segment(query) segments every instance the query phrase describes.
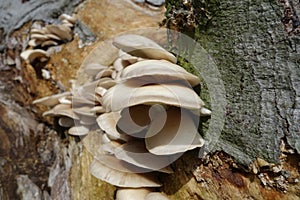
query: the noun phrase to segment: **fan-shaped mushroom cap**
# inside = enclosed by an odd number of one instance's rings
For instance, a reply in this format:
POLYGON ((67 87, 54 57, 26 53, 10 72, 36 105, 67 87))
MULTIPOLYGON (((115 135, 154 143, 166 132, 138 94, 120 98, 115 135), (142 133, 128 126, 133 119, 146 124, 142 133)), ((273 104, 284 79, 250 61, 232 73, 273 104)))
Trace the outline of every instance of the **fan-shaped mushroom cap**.
POLYGON ((71 105, 67 104, 59 104, 57 105, 53 108, 50 110, 43 113, 43 116, 64 116, 74 119, 79 120, 79 118, 73 111, 71 105))
POLYGON ((140 104, 163 104, 172 105, 193 110, 199 110, 204 104, 198 95, 190 88, 183 85, 167 84, 153 85, 149 85, 141 86, 144 84, 139 83, 135 80, 130 80, 123 83, 117 85, 111 88, 107 91, 103 97, 103 105, 107 111, 118 111, 124 108, 140 104))
POLYGON ((48 38, 46 35, 37 33, 32 33, 30 36, 31 39, 35 39, 43 41, 47 40, 48 38))
POLYGON ((179 155, 166 155, 168 156, 160 155, 156 155, 149 153, 145 146, 144 142, 138 141, 132 141, 126 143, 115 149, 114 153, 116 158, 132 164, 139 167, 143 168, 148 169, 148 170, 144 172, 154 171, 158 171, 166 173, 173 173, 173 170, 169 167, 168 166, 181 156, 179 155))
POLYGON ((70 96, 71 94, 71 92, 66 92, 62 93, 54 95, 41 98, 33 101, 32 103, 35 104, 39 104, 47 106, 54 106, 60 103, 59 100, 61 98, 65 98, 63 97, 70 96))
POLYGON ((130 34, 126 34, 128 35, 123 35, 116 37, 113 41, 113 45, 114 45, 124 51, 134 56, 145 58, 156 59, 161 59, 168 60, 171 62, 176 63, 177 61, 176 57, 172 54, 167 51, 159 45, 153 41, 145 37, 138 35, 130 34))
POLYGON ((90 111, 97 114, 105 113, 106 111, 104 107, 102 106, 96 106, 92 108, 91 109, 90 111))
POLYGON ((62 25, 47 25, 46 28, 48 32, 57 36, 62 40, 64 40, 68 41, 72 40, 72 33, 70 28, 66 26, 62 25))
POLYGON ((167 120, 162 129, 158 133, 156 127, 150 126, 146 134, 155 135, 145 139, 146 148, 152 153, 156 155, 169 155, 183 152, 199 147, 203 146, 204 142, 198 133, 197 128, 193 120, 192 115, 190 112, 184 109, 174 108, 176 107, 170 107, 167 112, 167 120))
POLYGON ((116 85, 116 81, 108 77, 103 77, 105 78, 101 78, 99 81, 98 86, 103 88, 108 89, 116 85))
POLYGON ((107 182, 113 185, 121 187, 139 188, 142 187, 160 187, 161 185, 156 179, 155 174, 151 173, 136 173, 140 171, 140 168, 137 167, 123 161, 121 161, 112 156, 102 155, 101 157, 96 159, 101 159, 101 161, 95 159, 90 166, 90 171, 92 175, 99 179, 107 182))
POLYGON ((130 138, 127 135, 119 133, 116 128, 117 121, 120 119, 120 113, 118 112, 108 112, 110 113, 105 113, 101 115, 97 118, 97 122, 100 128, 104 131, 113 139, 119 139, 125 141, 126 141, 130 138))
POLYGON ((43 62, 47 60, 48 60, 49 56, 47 52, 43 50, 39 49, 30 49, 23 51, 20 55, 24 60, 30 62, 28 63, 32 63, 35 59, 38 59, 43 62))
POLYGON ((91 112, 91 107, 87 106, 83 106, 79 108, 73 108, 73 112, 80 116, 94 117, 96 116, 95 113, 91 112))
POLYGON ((116 196, 116 200, 144 200, 146 197, 151 191, 151 189, 147 188, 133 188, 135 189, 129 188, 119 188, 117 191, 116 196))
POLYGON ((186 84, 190 83, 189 84, 193 87, 199 84, 200 83, 200 79, 196 76, 190 73, 189 73, 184 69, 178 65, 162 60, 144 60, 146 61, 141 61, 131 65, 125 68, 122 72, 121 76, 121 80, 127 80, 136 78, 140 78, 151 83, 159 83, 177 81, 182 81, 186 84))
POLYGON ((87 135, 88 134, 90 129, 88 128, 90 127, 84 126, 75 126, 71 128, 68 130, 68 132, 70 135, 79 136, 87 135))
POLYGON ((99 79, 103 77, 110 77, 112 74, 114 70, 111 68, 109 67, 100 71, 99 72, 95 77, 95 79, 99 79))
POLYGON ((48 37, 46 38, 48 38, 52 40, 62 41, 60 40, 62 39, 58 36, 50 33, 48 33, 44 35, 48 37))
POLYGON ((64 20, 66 20, 72 24, 75 24, 76 20, 76 18, 67 14, 63 14, 59 16, 59 19, 63 21, 64 20))

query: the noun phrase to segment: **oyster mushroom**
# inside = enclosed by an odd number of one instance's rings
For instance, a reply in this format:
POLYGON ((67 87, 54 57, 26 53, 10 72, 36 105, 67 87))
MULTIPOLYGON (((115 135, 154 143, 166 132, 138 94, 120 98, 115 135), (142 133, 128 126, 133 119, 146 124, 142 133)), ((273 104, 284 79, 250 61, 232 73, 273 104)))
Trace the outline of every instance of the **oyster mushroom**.
POLYGON ((174 55, 167 51, 159 45, 151 40, 145 37, 138 35, 130 34, 126 34, 128 35, 123 35, 116 37, 113 41, 113 45, 114 45, 124 51, 131 55, 138 57, 153 59, 158 59, 158 60, 162 59, 167 60, 173 63, 176 63, 177 61, 176 57, 174 55))
POLYGON ((51 107, 56 105, 60 103, 59 101, 60 99, 65 97, 67 96, 71 96, 71 92, 65 92, 63 93, 57 94, 50 96, 44 97, 33 101, 32 103, 35 104, 39 104, 47 106, 51 106, 51 107))
MULTIPOLYGON (((204 141, 198 132, 198 117, 210 115, 211 111, 203 107, 204 103, 192 87, 201 83, 198 77, 191 74, 178 65, 173 64, 177 61, 176 57, 148 38, 132 34, 117 37, 112 41, 105 42, 93 51, 89 57, 85 60, 79 73, 85 76, 79 80, 79 87, 72 87, 72 92, 40 100, 35 102, 54 107, 43 115, 60 116, 59 125, 66 127, 70 127, 69 134, 79 136, 84 136, 83 142, 88 151, 94 156, 94 160, 90 166, 90 172, 97 178, 116 186, 121 187, 117 193, 117 199, 126 199, 135 194, 135 198, 148 200, 163 199, 168 199, 164 194, 154 192, 144 187, 160 187, 161 185, 156 179, 156 172, 173 173, 170 164, 180 157, 182 153, 195 148, 203 146, 204 141)), ((61 17, 64 25, 58 26, 47 26, 43 31, 61 39, 58 33, 65 31, 69 32, 71 25, 74 21, 70 21, 69 17, 61 17)), ((64 36, 62 40, 66 40, 70 37, 64 36)), ((47 38, 44 42, 55 40, 47 38)), ((37 30, 34 34, 40 34, 37 30)), ((39 42, 38 38, 34 39, 39 42)))
POLYGON ((188 111, 183 109, 179 109, 174 107, 170 107, 167 112, 167 120, 163 128, 156 133, 155 131, 153 134, 153 129, 157 132, 157 128, 150 125, 150 126, 146 134, 154 135, 151 137, 146 137, 145 140, 146 147, 150 153, 157 155, 170 155, 183 152, 199 147, 203 146, 204 141, 198 133, 197 128, 193 121, 192 114, 188 111))
POLYGON ((193 110, 199 110, 205 104, 196 93, 190 88, 183 85, 171 84, 158 84, 148 85, 144 83, 140 83, 135 80, 130 80, 119 84, 111 88, 107 91, 103 97, 103 105, 107 111, 118 111, 124 108, 140 104, 164 104, 176 106, 193 110), (123 98, 115 98, 115 96, 119 96, 123 98))
POLYGON ((39 49, 29 49, 24 51, 20 54, 20 55, 24 60, 31 64, 32 63, 36 60, 41 61, 39 62, 44 62, 48 60, 49 59, 49 55, 46 51, 39 49))
POLYGON ((93 161, 90 167, 90 172, 97 178, 119 187, 128 187, 132 188, 149 187, 160 187, 161 185, 156 178, 155 173, 135 173, 140 170, 140 168, 125 162, 117 159, 113 156, 106 155, 102 155, 93 161))
POLYGON ((141 61, 131 65, 123 70, 121 75, 121 79, 124 80, 136 79, 140 78, 144 80, 145 81, 149 81, 150 84, 152 82, 155 83, 173 82, 180 81, 187 82, 193 87, 199 84, 200 82, 199 78, 198 77, 187 72, 186 70, 179 66, 170 62, 162 60, 144 60, 146 61, 141 61))

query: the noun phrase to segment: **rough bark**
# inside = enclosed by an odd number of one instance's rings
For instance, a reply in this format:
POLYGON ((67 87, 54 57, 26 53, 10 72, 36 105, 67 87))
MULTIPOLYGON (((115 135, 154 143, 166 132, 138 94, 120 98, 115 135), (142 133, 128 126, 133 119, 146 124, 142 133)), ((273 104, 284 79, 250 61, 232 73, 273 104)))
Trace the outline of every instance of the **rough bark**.
MULTIPOLYGON (((172 27, 195 37, 214 60, 220 74, 216 75, 207 65, 202 66, 208 80, 223 81, 225 89, 226 104, 218 108, 217 101, 211 100, 209 104, 213 111, 224 107, 226 112, 213 117, 220 119, 224 116, 225 124, 221 136, 215 135, 217 143, 205 149, 212 152, 202 160, 198 158, 198 150, 189 152, 173 164, 174 174, 159 176, 163 184, 161 191, 166 193, 171 199, 300 199, 299 170, 299 155, 289 153, 285 159, 281 159, 280 142, 283 141, 299 154, 300 139, 299 122, 300 118, 299 109, 300 80, 299 59, 299 36, 286 33, 281 20, 284 15, 283 5, 275 1, 258 0, 253 1, 205 1, 192 5, 196 12, 194 23, 186 28, 185 19, 172 27), (267 166, 259 171, 259 175, 247 173, 237 166, 237 162, 246 167, 257 157, 262 158, 270 162, 281 163, 283 170, 274 174, 267 166), (267 181, 266 177, 270 178, 273 182, 267 181), (212 153, 216 150, 224 151, 212 153)), ((34 68, 20 61, 19 54, 26 47, 28 28, 26 24, 19 32, 7 36, 6 44, 2 49, 0 72, 0 138, 0 199, 113 199, 116 188, 89 175, 88 167, 92 158, 77 138, 68 137, 49 119, 42 119, 41 114, 45 107, 33 107, 31 103, 33 99, 52 94, 69 87, 68 80, 76 77, 76 72, 84 58, 94 46, 78 49, 78 38, 62 47, 61 51, 52 56, 46 67, 53 74, 53 79, 47 81, 36 76, 34 68)), ((99 38, 104 39, 128 28, 137 28, 145 26, 155 26, 163 17, 150 15, 135 9, 129 4, 117 0, 109 1, 89 0, 77 11, 81 25, 78 29, 83 37, 90 30, 99 38), (121 10, 120 15, 110 15, 121 10)), ((174 1, 168 0, 166 6, 169 10, 173 4, 175 10, 187 11, 191 8, 181 6, 183 1, 174 1)), ((215 95, 206 88, 212 87, 207 83, 202 86, 202 96, 206 101, 215 95)), ((191 61, 195 63, 214 63, 207 57, 192 56, 191 61)), ((295 16, 299 11, 299 5, 294 0, 295 16)), ((194 55, 199 55, 200 48, 194 48, 194 55)), ((39 11, 40 19, 48 16, 39 11)), ((204 132, 207 128, 207 124, 203 124, 204 132)), ((4 34, 11 32, 6 28, 4 34)), ((46 14, 55 12, 51 9, 46 14)), ((212 137, 206 134, 207 139, 212 137)))

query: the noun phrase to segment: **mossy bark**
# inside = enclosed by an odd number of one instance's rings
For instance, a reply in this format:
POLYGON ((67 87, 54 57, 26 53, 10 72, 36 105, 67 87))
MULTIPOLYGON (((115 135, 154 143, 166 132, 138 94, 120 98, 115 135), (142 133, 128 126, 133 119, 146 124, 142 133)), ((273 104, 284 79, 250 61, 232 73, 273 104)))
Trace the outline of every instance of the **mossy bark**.
MULTIPOLYGON (((225 124, 215 149, 222 150, 234 157, 239 162, 248 166, 255 158, 259 157, 274 163, 279 163, 280 147, 280 141, 284 140, 300 154, 300 133, 299 123, 300 117, 299 108, 299 85, 300 81, 299 58, 299 36, 286 36, 281 20, 284 15, 283 6, 276 1, 266 1, 262 0, 250 1, 209 1, 194 1, 193 8, 198 18, 195 22, 194 36, 197 41, 209 54, 214 60, 221 75, 221 80, 224 84, 226 93, 226 103, 225 124), (201 13, 208 13, 202 16, 201 13)), ((181 1, 174 1, 168 0, 167 9, 187 9, 181 1)), ((194 51, 194 62, 206 64, 197 56, 202 54, 194 51)), ((176 28, 184 33, 191 30, 180 26, 176 28)), ((168 19, 173 16, 167 13, 168 19)))

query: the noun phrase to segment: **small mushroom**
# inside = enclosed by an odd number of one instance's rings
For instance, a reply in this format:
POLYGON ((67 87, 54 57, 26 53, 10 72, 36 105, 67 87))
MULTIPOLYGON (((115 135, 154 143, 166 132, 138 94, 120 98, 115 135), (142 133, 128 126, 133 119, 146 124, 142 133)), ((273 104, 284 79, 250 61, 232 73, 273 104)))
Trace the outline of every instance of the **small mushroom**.
POLYGON ((79 120, 79 118, 73 111, 71 105, 65 104, 59 104, 57 105, 53 108, 50 110, 43 113, 43 116, 64 116, 74 119, 79 120))
POLYGON ((144 60, 146 61, 141 61, 131 65, 126 68, 122 71, 121 78, 123 80, 127 80, 139 78, 143 79, 145 81, 149 80, 149 83, 157 83, 172 82, 176 81, 180 84, 178 81, 182 81, 187 83, 187 82, 193 87, 199 84, 200 82, 199 78, 196 76, 189 73, 181 67, 175 64, 162 60, 144 60))
POLYGON ((39 49, 30 49, 23 51, 20 56, 26 61, 30 63, 30 64, 34 62, 37 58, 40 62, 44 62, 48 60, 49 58, 49 56, 47 52, 43 50, 39 49))
POLYGON ((98 83, 98 86, 103 88, 108 89, 116 85, 116 81, 108 77, 103 77, 105 78, 101 78, 98 83))
POLYGON ((72 16, 65 14, 63 14, 59 16, 59 19, 63 21, 64 20, 68 21, 69 23, 74 24, 76 23, 76 18, 72 16))
POLYGON ((62 25, 47 25, 46 28, 49 32, 49 33, 53 34, 57 36, 62 40, 65 41, 71 41, 72 39, 72 33, 70 28, 62 25))
POLYGON ((60 103, 59 100, 60 99, 64 97, 70 96, 71 94, 71 92, 66 92, 62 93, 46 97, 41 98, 33 101, 33 104, 39 104, 47 106, 51 106, 51 107, 56 105, 60 103))
POLYGON ((52 40, 48 40, 44 42, 41 44, 41 47, 50 46, 54 46, 58 45, 58 43, 52 40))
POLYGON ((176 63, 177 61, 176 57, 172 54, 167 51, 159 45, 153 41, 145 37, 138 35, 130 34, 126 34, 128 35, 123 35, 116 37, 113 41, 113 45, 114 45, 122 50, 127 53, 137 57, 147 58, 160 60, 161 59, 167 60, 173 63, 176 63))
POLYGON ((68 130, 68 132, 70 135, 79 136, 83 136, 88 134, 90 129, 86 126, 75 126, 71 128, 68 130))

